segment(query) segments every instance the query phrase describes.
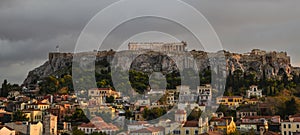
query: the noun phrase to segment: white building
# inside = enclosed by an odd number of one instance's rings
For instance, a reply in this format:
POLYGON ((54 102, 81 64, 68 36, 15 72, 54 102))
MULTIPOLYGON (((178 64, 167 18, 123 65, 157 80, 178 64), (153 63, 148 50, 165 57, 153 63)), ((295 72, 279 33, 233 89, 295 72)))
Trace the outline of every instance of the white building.
POLYGON ((175 122, 177 122, 182 123, 187 121, 187 114, 185 110, 177 110, 175 113, 175 122))
POLYGON ((132 131, 134 131, 142 129, 150 126, 150 124, 146 121, 135 121, 127 124, 127 128, 129 132, 132 131))
POLYGON ((176 86, 177 91, 181 92, 179 94, 179 103, 195 103, 197 100, 197 95, 192 93, 189 86, 181 85, 180 86, 176 86))
POLYGON ((251 87, 250 85, 250 90, 247 90, 246 94, 247 98, 251 98, 251 96, 255 96, 259 98, 263 97, 262 96, 262 90, 258 89, 258 86, 252 85, 251 87))
POLYGON ((212 96, 212 86, 208 84, 207 84, 203 86, 198 86, 197 89, 197 93, 199 97, 199 101, 198 103, 200 104, 209 105, 211 104, 212 96))

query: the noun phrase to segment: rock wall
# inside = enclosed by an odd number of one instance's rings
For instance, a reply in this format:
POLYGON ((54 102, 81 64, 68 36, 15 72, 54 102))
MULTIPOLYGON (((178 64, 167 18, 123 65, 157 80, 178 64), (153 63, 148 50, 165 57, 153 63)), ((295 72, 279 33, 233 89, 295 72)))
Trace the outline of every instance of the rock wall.
POLYGON ((233 72, 238 69, 239 69, 245 72, 257 72, 259 75, 256 77, 261 77, 265 73, 266 77, 272 77, 276 76, 282 72, 286 72, 288 75, 295 70, 290 63, 290 58, 286 52, 268 52, 256 49, 255 49, 250 52, 245 54, 231 53, 227 51, 221 51, 217 53, 209 53, 202 51, 191 51, 171 53, 167 55, 151 52, 145 55, 141 54, 141 51, 136 52, 132 51, 117 52, 111 51, 94 52, 80 53, 75 55, 71 53, 49 53, 49 60, 39 67, 29 72, 27 77, 24 82, 25 85, 35 82, 41 78, 47 76, 52 75, 62 69, 71 67, 73 59, 80 59, 80 64, 89 63, 89 59, 90 60, 96 57, 96 61, 100 61, 105 59, 111 63, 111 64, 124 70, 128 69, 128 67, 132 68, 136 70, 144 71, 148 71, 154 69, 162 69, 167 72, 177 69, 190 68, 197 69, 199 72, 208 67, 216 67, 217 65, 224 64, 224 66, 228 72, 233 72), (225 56, 223 61, 219 59, 215 59, 215 55, 223 55, 225 56), (132 64, 133 61, 136 64, 132 64), (158 56, 163 55, 165 56, 158 56))

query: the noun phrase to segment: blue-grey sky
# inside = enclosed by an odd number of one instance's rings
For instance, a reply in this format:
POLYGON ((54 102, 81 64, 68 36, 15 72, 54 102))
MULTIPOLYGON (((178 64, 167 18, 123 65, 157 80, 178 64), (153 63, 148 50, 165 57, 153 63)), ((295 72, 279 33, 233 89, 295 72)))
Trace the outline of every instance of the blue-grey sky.
MULTIPOLYGON (((62 51, 73 52, 78 37, 81 31, 93 16, 107 6, 117 0, 50 0, 46 1, 36 0, 0 0, 0 80, 6 79, 10 82, 15 83, 21 83, 26 77, 28 72, 34 68, 39 66, 47 60, 48 52, 55 50, 55 46, 59 44, 62 51)), ((234 52, 244 53, 256 48, 272 51, 286 51, 291 57, 293 66, 300 66, 300 45, 300 8, 298 8, 300 1, 296 0, 184 0, 188 3, 200 11, 208 20, 214 28, 220 38, 224 49, 234 52)), ((155 40, 167 40, 172 38, 159 38, 155 40)), ((112 17, 122 16, 121 13, 112 17)), ((167 7, 167 11, 174 7, 167 7)), ((136 8, 134 7, 123 7, 126 8, 136 8)))

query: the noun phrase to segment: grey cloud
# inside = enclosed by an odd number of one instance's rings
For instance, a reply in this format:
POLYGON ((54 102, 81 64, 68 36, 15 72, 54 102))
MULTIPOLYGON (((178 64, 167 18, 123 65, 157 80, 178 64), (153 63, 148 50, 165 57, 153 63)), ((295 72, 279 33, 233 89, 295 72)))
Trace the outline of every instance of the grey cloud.
MULTIPOLYGON (((56 45, 60 45, 62 51, 73 51, 78 36, 88 21, 98 12, 108 5, 116 1, 98 0, 51 0, 47 1, 35 0, 0 0, 0 80, 7 79, 12 82, 21 83, 29 70, 42 64, 47 59, 48 51, 53 51, 56 45)), ((192 5, 204 14, 215 29, 221 40, 225 49, 235 52, 247 52, 254 48, 259 48, 269 50, 287 51, 292 57, 293 64, 300 64, 299 54, 300 28, 300 9, 296 6, 300 5, 300 1, 294 0, 213 0, 184 0, 188 3, 192 5)), ((136 8, 134 7, 124 7, 127 8, 136 8)), ((96 37, 90 40, 96 40, 96 37)), ((180 14, 179 10, 176 14, 180 14)), ((173 7, 168 7, 168 10, 173 7)), ((117 15, 112 17, 119 17, 117 15)))

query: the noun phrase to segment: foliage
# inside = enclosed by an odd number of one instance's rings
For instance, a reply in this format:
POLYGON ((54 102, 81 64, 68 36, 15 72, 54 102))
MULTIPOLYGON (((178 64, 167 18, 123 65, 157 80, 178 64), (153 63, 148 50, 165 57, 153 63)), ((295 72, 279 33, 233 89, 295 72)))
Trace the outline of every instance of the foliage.
POLYGON ((2 84, 2 86, 0 90, 0 97, 7 97, 9 92, 12 91, 21 91, 21 87, 17 84, 11 84, 7 82, 9 81, 5 80, 4 80, 2 84))
POLYGON ((65 75, 61 78, 52 76, 50 76, 43 78, 39 84, 40 92, 40 94, 53 93, 57 93, 66 94, 70 92, 68 91, 74 91, 72 77, 71 75, 65 75))
POLYGON ((151 109, 145 108, 143 112, 143 118, 146 120, 153 120, 160 117, 166 113, 167 111, 166 109, 162 108, 153 108, 151 109))
POLYGON ((194 108, 191 112, 187 118, 187 120, 191 121, 192 120, 198 120, 200 117, 202 113, 202 111, 200 109, 196 108, 194 108))
POLYGON ((128 119, 132 118, 133 116, 132 112, 130 110, 126 110, 125 113, 125 118, 128 119))
POLYGON ((106 96, 106 103, 114 103, 115 99, 113 96, 108 96, 110 97, 106 96))
POLYGON ((65 121, 80 122, 87 122, 85 123, 89 122, 89 120, 86 116, 83 110, 78 108, 76 108, 74 114, 73 112, 72 116, 65 116, 65 121))
POLYGON ((13 112, 13 121, 27 121, 30 119, 26 117, 28 116, 27 115, 21 111, 20 110, 16 110, 18 111, 13 112))
POLYGON ((235 117, 236 115, 236 110, 232 110, 225 105, 223 105, 221 104, 217 110, 217 112, 223 112, 224 116, 230 116, 235 117))
POLYGON ((73 135, 84 135, 86 134, 82 131, 78 129, 74 129, 72 132, 73 135))

